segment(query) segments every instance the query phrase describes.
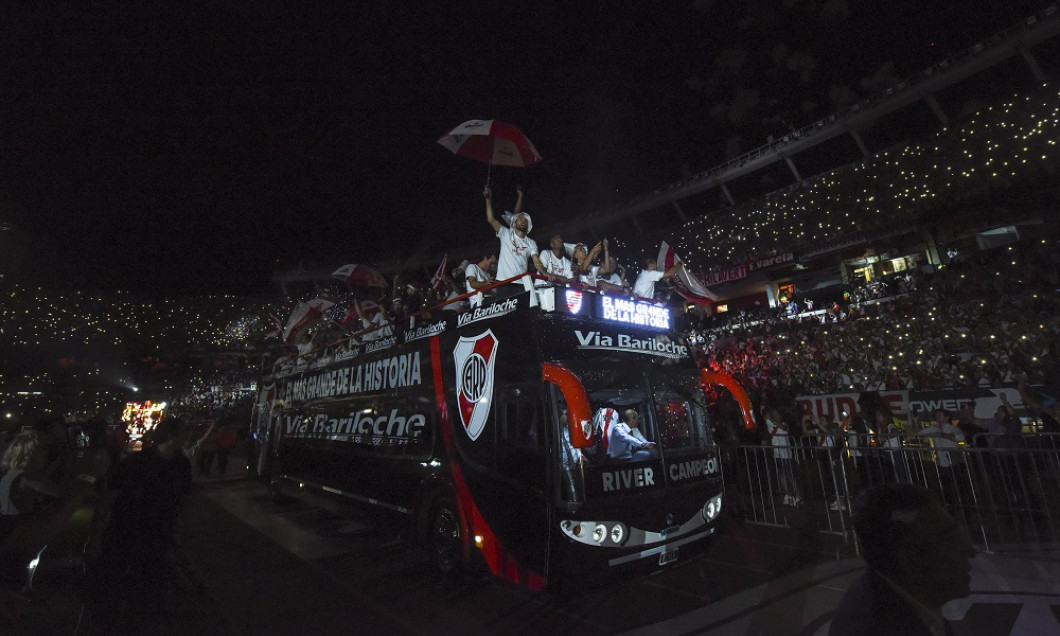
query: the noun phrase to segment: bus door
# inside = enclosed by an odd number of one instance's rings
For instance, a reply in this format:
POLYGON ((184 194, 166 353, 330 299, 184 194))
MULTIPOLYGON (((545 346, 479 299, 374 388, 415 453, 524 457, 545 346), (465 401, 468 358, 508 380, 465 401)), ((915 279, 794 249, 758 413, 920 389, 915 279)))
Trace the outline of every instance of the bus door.
POLYGON ((544 575, 549 533, 549 503, 546 494, 547 472, 547 426, 540 381, 499 387, 494 396, 493 448, 488 488, 484 488, 483 512, 508 551, 519 563, 534 572, 544 575))

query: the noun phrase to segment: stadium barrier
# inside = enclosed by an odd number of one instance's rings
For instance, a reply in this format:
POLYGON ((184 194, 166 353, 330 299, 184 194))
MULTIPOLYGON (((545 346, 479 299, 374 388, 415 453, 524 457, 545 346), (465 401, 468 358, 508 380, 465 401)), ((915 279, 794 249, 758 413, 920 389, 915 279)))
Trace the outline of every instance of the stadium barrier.
POLYGON ((849 507, 863 489, 883 483, 904 482, 921 484, 936 493, 955 519, 964 526, 980 550, 1033 549, 1060 542, 1060 434, 1045 433, 1022 436, 1006 448, 933 447, 929 438, 899 439, 900 447, 847 447, 840 437, 809 438, 809 444, 786 447, 740 445, 723 447, 722 455, 728 513, 748 523, 803 529, 839 536, 848 543, 854 543, 849 507))

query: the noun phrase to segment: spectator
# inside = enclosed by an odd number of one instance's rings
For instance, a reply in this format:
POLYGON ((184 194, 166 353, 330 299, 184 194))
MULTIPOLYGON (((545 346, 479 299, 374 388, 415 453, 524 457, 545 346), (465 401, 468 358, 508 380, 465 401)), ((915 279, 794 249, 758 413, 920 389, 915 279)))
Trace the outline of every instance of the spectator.
MULTIPOLYGON (((529 215, 523 212, 523 192, 521 188, 517 189, 517 201, 514 209, 510 227, 504 226, 496 217, 493 209, 491 189, 487 185, 484 191, 487 220, 499 239, 499 252, 497 270, 497 280, 507 280, 518 276, 527 272, 528 261, 532 263, 537 273, 544 275, 546 271, 540 260, 536 242, 528 236, 532 229, 532 221, 529 215)), ((521 292, 526 288, 514 281, 505 292, 498 292, 498 295, 513 295, 521 292)))
POLYGON ((199 475, 203 473, 200 462, 200 458, 207 444, 211 443, 217 422, 216 420, 211 420, 205 431, 202 431, 202 435, 197 435, 197 439, 188 445, 182 450, 192 464, 198 468, 199 475))
POLYGON ((958 427, 962 432, 966 440, 971 439, 974 446, 979 447, 983 447, 987 445, 986 439, 981 435, 987 432, 987 428, 982 425, 974 415, 975 403, 972 402, 961 404, 959 411, 958 427))
POLYGON ((603 291, 609 293, 620 293, 622 294, 631 293, 631 286, 626 277, 626 270, 609 252, 608 242, 605 238, 603 242, 604 250, 604 268, 600 271, 609 273, 605 276, 601 273, 601 277, 598 281, 598 287, 603 291))
POLYGON ((766 412, 766 428, 770 444, 773 448, 773 456, 776 467, 780 492, 783 494, 782 504, 793 507, 801 506, 802 501, 799 495, 798 482, 795 471, 795 458, 793 454, 791 435, 779 412, 776 408, 769 408, 766 412))
POLYGON ((53 481, 46 479, 47 449, 43 441, 43 436, 38 431, 28 431, 17 436, 6 449, 0 463, 0 540, 7 536, 21 516, 31 514, 40 514, 46 507, 49 499, 57 498, 62 493, 53 481))
POLYGON ((655 299, 655 286, 658 281, 674 276, 676 272, 676 267, 663 271, 659 270, 657 260, 649 258, 644 261, 644 268, 638 276, 633 286, 634 295, 644 298, 651 299, 655 299))
POLYGON ((952 423, 951 413, 947 409, 939 408, 934 411, 934 423, 920 429, 917 435, 930 438, 936 451, 936 464, 943 471, 950 472, 955 464, 963 463, 963 458, 957 454, 937 449, 958 449, 965 441, 965 437, 962 431, 952 423))
POLYGON ((1045 432, 1054 433, 1060 432, 1060 409, 1057 408, 1055 400, 1047 404, 1027 388, 1025 376, 1021 376, 1017 387, 1024 405, 1033 413, 1037 415, 1043 421, 1043 428, 1045 432))
POLYGON ((175 579, 175 555, 174 532, 183 496, 189 492, 192 482, 191 463, 182 451, 189 431, 180 419, 171 417, 163 420, 152 432, 150 443, 144 450, 126 458, 118 468, 114 486, 117 491, 110 522, 103 534, 101 557, 88 586, 89 597, 85 600, 92 606, 92 623, 120 633, 135 633, 164 620, 169 610, 169 594, 175 579))
POLYGON ((1022 424, 1014 408, 1011 404, 1006 393, 1000 392, 1001 404, 996 411, 988 432, 990 448, 1017 448, 1021 446, 1021 436, 1022 424))
POLYGON ((562 236, 557 234, 552 236, 549 243, 550 249, 540 253, 540 260, 546 272, 547 280, 536 279, 535 284, 539 286, 543 286, 551 283, 570 284, 574 279, 571 260, 567 258, 562 236))
POLYGON ((454 299, 464 295, 465 279, 465 270, 467 266, 466 260, 463 265, 452 270, 451 275, 444 277, 444 284, 443 297, 439 300, 445 303, 442 309, 446 311, 455 312, 462 312, 467 310, 469 306, 469 301, 465 298, 458 300, 454 299))
POLYGON ((830 636, 864 636, 902 634, 950 634, 954 631, 941 614, 941 606, 952 600, 970 595, 970 560, 976 555, 967 533, 940 504, 935 495, 922 486, 909 484, 891 484, 871 488, 860 495, 854 505, 853 523, 867 570, 845 593, 833 617, 829 631, 830 636))
POLYGON ((967 475, 963 453, 955 452, 966 442, 963 432, 952 423, 952 413, 946 409, 940 408, 934 411, 934 423, 920 429, 917 435, 930 438, 935 451, 935 463, 939 473, 939 479, 946 504, 956 504, 966 493, 967 475))
POLYGON ((46 458, 46 464, 43 474, 50 479, 61 480, 72 477, 72 457, 68 434, 68 428, 65 422, 59 418, 41 419, 34 423, 33 429, 41 434, 40 442, 43 446, 46 458))
POLYGON ((367 342, 376 340, 393 334, 393 329, 383 309, 373 303, 373 312, 369 314, 361 301, 354 300, 355 309, 361 322, 362 328, 361 340, 367 342))
POLYGON ((222 426, 217 442, 217 454, 218 472, 221 476, 226 474, 229 457, 237 442, 237 435, 235 426, 231 423, 227 423, 222 426))
MULTIPOLYGON (((71 464, 76 474, 60 487, 40 480, 34 484, 32 478, 37 471, 43 471, 46 459, 37 433, 29 432, 11 444, 3 459, 5 478, 14 473, 13 478, 3 480, 5 515, 13 515, 13 519, 5 519, 5 534, 0 540, 0 589, 6 590, 8 599, 15 598, 9 593, 21 591, 26 582, 27 566, 63 528, 80 505, 95 492, 95 482, 107 472, 110 462, 105 448, 87 450, 84 457, 71 464), (20 493, 20 488, 30 491, 20 493)), ((0 615, 7 605, 0 602, 0 615)))
MULTIPOLYGON (((481 289, 496 282, 496 280, 492 274, 496 270, 497 264, 497 257, 494 255, 485 255, 476 263, 467 265, 465 271, 465 278, 466 292, 470 293, 481 289)), ((480 292, 471 297, 470 302, 471 307, 480 307, 484 299, 484 292, 480 292)))

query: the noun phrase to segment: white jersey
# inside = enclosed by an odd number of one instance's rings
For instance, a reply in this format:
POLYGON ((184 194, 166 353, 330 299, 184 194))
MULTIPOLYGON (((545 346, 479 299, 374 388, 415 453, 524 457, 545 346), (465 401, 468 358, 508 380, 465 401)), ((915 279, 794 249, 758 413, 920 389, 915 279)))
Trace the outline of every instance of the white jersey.
POLYGON ((790 434, 771 420, 767 418, 766 420, 767 430, 769 434, 773 448, 773 455, 775 459, 783 459, 788 460, 792 459, 790 434))
POLYGON ((506 280, 527 272, 527 261, 533 255, 538 254, 537 244, 528 236, 520 238, 512 228, 501 226, 496 234, 499 239, 499 248, 497 274, 497 280, 506 280))
POLYGON ((588 273, 580 274, 579 279, 581 283, 589 286, 596 287, 598 283, 599 275, 598 277, 599 266, 590 266, 588 273))
MULTIPOLYGON (((465 268, 465 288, 468 293, 476 291, 468 281, 474 280, 480 282, 488 282, 490 278, 489 274, 476 264, 472 263, 465 268)), ((469 303, 471 307, 477 307, 481 305, 483 301, 483 294, 480 292, 469 298, 469 303)))
POLYGON ((962 431, 951 423, 945 423, 940 426, 936 424, 920 429, 919 436, 932 437, 932 444, 936 450, 938 467, 949 468, 962 459, 958 454, 955 458, 951 453, 939 449, 956 449, 966 440, 962 431))
POLYGON ((642 270, 638 276, 634 284, 633 290, 635 295, 646 298, 653 298, 655 293, 655 283, 664 277, 664 272, 659 270, 642 270))
POLYGON ((393 335, 393 330, 383 313, 380 311, 374 314, 370 319, 362 319, 362 329, 374 329, 362 335, 361 339, 365 341, 373 341, 388 336, 393 335))
MULTIPOLYGON (((564 256, 557 257, 551 249, 540 253, 539 259, 549 275, 561 276, 569 279, 573 277, 570 260, 564 256)), ((534 281, 538 285, 548 285, 547 281, 538 279, 534 281)))

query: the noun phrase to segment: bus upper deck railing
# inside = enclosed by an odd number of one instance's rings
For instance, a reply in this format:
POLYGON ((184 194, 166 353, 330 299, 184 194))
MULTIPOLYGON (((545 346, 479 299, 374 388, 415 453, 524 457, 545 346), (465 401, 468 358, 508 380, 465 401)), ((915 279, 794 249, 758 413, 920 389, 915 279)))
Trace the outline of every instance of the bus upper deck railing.
MULTIPOLYGON (((496 281, 476 290, 459 295, 413 313, 409 318, 409 326, 414 327, 417 320, 429 319, 439 311, 453 311, 447 307, 469 300, 480 294, 485 294, 512 284, 523 283, 527 291, 534 291, 545 287, 536 287, 533 281, 545 281, 548 287, 564 286, 586 292, 603 294, 612 293, 596 286, 592 286, 576 281, 563 284, 552 283, 546 276, 528 272, 504 280, 496 281)), ((290 356, 294 359, 306 359, 344 350, 352 344, 375 340, 392 334, 397 325, 389 322, 347 333, 316 348, 290 356)), ((627 296, 643 302, 654 302, 654 300, 634 295, 631 291, 627 296)))

